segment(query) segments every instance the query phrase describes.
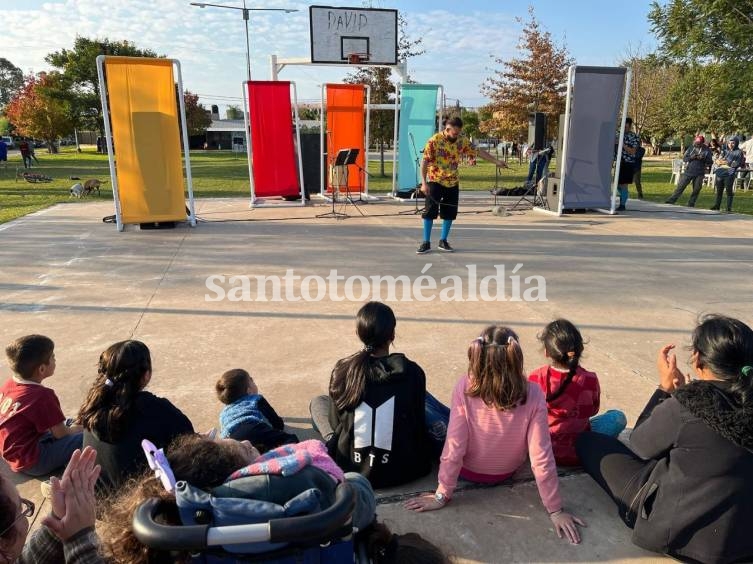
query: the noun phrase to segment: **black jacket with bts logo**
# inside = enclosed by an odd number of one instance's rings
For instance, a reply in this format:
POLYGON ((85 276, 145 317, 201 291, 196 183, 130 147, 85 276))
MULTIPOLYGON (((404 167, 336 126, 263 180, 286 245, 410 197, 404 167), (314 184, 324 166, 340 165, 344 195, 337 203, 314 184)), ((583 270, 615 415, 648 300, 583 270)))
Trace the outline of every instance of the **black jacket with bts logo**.
POLYGON ((332 401, 329 419, 335 433, 327 444, 330 455, 344 471, 358 472, 368 478, 374 488, 392 487, 412 481, 427 474, 431 468, 431 458, 425 419, 426 378, 422 368, 402 354, 395 353, 385 357, 372 358, 375 375, 367 381, 361 403, 354 409, 339 412, 332 401))

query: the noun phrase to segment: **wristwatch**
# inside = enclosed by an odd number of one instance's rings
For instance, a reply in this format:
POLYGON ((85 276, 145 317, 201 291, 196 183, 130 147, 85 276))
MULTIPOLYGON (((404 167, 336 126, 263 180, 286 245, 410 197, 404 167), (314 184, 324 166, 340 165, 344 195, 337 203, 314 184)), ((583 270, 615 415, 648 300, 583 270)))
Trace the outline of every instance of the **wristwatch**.
POLYGON ((444 494, 437 492, 434 496, 435 501, 441 505, 442 505, 446 504, 447 500, 447 498, 444 494))

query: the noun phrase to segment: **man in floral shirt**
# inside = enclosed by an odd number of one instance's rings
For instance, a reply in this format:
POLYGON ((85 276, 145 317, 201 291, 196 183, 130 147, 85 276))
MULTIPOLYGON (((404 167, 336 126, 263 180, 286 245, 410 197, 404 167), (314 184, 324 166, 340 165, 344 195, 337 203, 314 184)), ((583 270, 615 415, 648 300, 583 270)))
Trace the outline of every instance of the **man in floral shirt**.
POLYGON ((426 195, 426 203, 423 215, 423 241, 417 250, 417 254, 424 254, 431 250, 430 240, 433 223, 438 215, 443 219, 442 230, 438 249, 448 252, 454 251, 447 240, 452 223, 457 215, 459 196, 459 187, 458 168, 461 156, 473 158, 480 157, 506 169, 506 164, 485 151, 477 148, 466 138, 460 136, 464 124, 458 116, 448 120, 443 131, 432 136, 425 145, 421 170, 422 185, 420 190, 426 195))

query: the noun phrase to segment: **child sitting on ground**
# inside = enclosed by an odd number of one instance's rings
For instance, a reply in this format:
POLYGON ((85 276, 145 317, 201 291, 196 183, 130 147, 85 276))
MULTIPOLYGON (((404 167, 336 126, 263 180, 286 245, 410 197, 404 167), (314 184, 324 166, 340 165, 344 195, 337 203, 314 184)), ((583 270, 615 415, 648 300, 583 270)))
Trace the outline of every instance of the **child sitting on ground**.
POLYGON ((0 387, 0 452, 13 471, 37 477, 46 475, 66 465, 75 450, 82 448, 82 428, 77 425, 69 425, 54 391, 42 385, 42 381, 52 376, 56 367, 53 340, 41 335, 28 335, 15 340, 5 350, 13 376, 0 387))
POLYGON ((598 433, 616 437, 626 427, 627 421, 623 412, 616 410, 610 410, 601 415, 596 415, 600 407, 600 388, 598 379, 595 373, 586 370, 579 365, 584 346, 582 335, 572 323, 564 319, 558 319, 548 324, 539 336, 547 358, 551 359, 551 365, 542 366, 529 375, 529 380, 537 384, 546 395, 549 429, 551 436, 552 448, 557 464, 563 466, 575 466, 580 465, 575 448, 576 439, 582 432, 592 430, 598 433))
POLYGON ((262 395, 258 393, 258 388, 247 371, 240 369, 233 369, 224 373, 216 384, 216 391, 219 399, 225 406, 220 415, 220 434, 222 438, 230 438, 240 441, 246 440, 251 442, 261 453, 285 444, 298 443, 298 436, 284 432, 284 422, 262 395))
POLYGON ((151 352, 145 343, 135 340, 127 340, 112 344, 100 355, 96 377, 80 409, 78 419, 84 427, 84 444, 97 450, 97 463, 102 467, 97 487, 99 493, 108 494, 116 490, 130 478, 141 473, 147 466, 142 454, 141 441, 147 439, 160 447, 167 446, 176 436, 194 432, 193 426, 185 414, 168 400, 157 396, 146 390, 153 377, 151 352))
POLYGON ((523 368, 524 358, 517 335, 512 329, 502 326, 489 326, 470 345, 468 351, 469 364, 467 374, 461 377, 453 390, 447 434, 441 458, 436 492, 415 497, 404 503, 406 508, 421 512, 442 509, 452 498, 459 477, 472 482, 490 484, 501 483, 510 477, 529 459, 542 501, 549 515, 557 535, 575 543, 581 542, 577 525, 583 525, 582 521, 564 510, 559 488, 558 476, 547 425, 545 396, 535 383, 527 381, 523 368))

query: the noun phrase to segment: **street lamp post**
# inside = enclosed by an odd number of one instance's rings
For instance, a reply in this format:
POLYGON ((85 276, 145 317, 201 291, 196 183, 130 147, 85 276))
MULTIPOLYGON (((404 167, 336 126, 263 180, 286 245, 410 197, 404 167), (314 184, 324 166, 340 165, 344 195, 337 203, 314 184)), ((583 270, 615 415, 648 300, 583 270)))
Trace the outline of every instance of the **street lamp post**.
POLYGON ((249 29, 249 11, 272 11, 290 13, 300 11, 296 9, 272 8, 248 8, 246 5, 246 0, 243 0, 243 5, 242 7, 217 4, 202 2, 191 2, 190 5, 196 6, 201 8, 210 7, 222 8, 238 10, 242 11, 243 18, 245 26, 246 52, 247 80, 251 80, 250 50, 249 29))

